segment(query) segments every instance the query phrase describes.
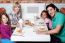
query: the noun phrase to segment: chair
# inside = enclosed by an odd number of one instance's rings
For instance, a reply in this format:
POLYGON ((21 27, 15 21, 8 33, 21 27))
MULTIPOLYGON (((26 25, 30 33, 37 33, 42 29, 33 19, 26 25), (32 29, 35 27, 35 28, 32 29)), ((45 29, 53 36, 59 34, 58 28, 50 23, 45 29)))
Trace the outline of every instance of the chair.
POLYGON ((6 9, 4 8, 0 8, 0 15, 2 13, 6 13, 6 9))
POLYGON ((65 13, 65 8, 63 6, 60 10, 60 13, 61 11, 64 15, 65 13))

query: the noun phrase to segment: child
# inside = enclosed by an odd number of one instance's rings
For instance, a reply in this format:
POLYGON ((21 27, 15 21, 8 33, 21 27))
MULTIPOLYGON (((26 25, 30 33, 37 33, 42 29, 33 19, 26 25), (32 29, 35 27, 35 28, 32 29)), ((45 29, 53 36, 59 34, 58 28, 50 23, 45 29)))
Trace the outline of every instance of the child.
POLYGON ((10 42, 11 33, 11 29, 10 20, 7 14, 0 14, 0 32, 2 37, 1 38, 1 43, 15 43, 11 41, 10 42))
POLYGON ((41 13, 41 16, 44 21, 46 24, 49 30, 52 28, 52 23, 51 18, 47 11, 45 10, 44 9, 41 13))

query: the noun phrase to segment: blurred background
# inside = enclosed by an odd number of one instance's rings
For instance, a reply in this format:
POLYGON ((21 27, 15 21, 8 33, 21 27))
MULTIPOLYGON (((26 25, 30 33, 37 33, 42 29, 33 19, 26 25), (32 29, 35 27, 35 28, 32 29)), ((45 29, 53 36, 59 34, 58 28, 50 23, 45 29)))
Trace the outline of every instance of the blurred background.
POLYGON ((40 16, 42 10, 44 10, 46 8, 46 5, 50 4, 51 3, 55 4, 59 9, 62 8, 62 7, 65 8, 65 0, 0 0, 0 8, 5 8, 6 9, 7 14, 10 14, 12 12, 13 9, 13 5, 16 2, 20 3, 21 6, 21 10, 22 10, 22 17, 23 19, 30 19, 31 20, 34 19, 34 16, 38 15, 37 16, 40 16), (30 18, 31 18, 31 19, 30 18))
POLYGON ((35 18, 32 16, 37 16, 35 15, 40 16, 42 10, 43 10, 47 7, 45 6, 51 3, 55 4, 59 9, 63 7, 65 8, 65 0, 0 0, 0 8, 5 8, 8 15, 9 14, 11 13, 13 8, 13 4, 16 2, 20 3, 22 12, 22 15, 23 19, 29 19, 31 20, 35 18), (27 18, 25 18, 25 17, 26 17, 27 18), (30 19, 30 18, 31 18, 32 19, 30 19))
POLYGON ((7 0, 3 1, 5 0, 0 0, 0 3, 13 3, 17 1, 20 3, 65 3, 65 0, 7 0))

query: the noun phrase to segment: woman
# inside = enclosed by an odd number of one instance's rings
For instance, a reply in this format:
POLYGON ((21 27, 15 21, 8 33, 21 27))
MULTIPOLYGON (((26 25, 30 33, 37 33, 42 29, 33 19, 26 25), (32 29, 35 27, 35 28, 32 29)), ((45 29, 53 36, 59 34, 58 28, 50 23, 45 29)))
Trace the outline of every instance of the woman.
MULTIPOLYGON (((50 30, 42 33, 46 34, 50 34, 51 36, 51 43, 55 43, 53 42, 58 43, 65 42, 65 15, 59 12, 58 8, 53 4, 50 4, 46 6, 46 9, 51 17, 52 17, 52 30, 50 30)), ((40 33, 40 32, 39 31, 39 33, 40 33)))
MULTIPOLYGON (((58 8, 53 4, 48 5, 46 8, 49 14, 52 17, 52 30, 51 30, 47 32, 48 34, 53 34, 54 36, 57 37, 58 40, 60 39, 61 40, 61 42, 65 42, 65 34, 64 33, 65 33, 65 15, 59 12, 58 8)), ((58 42, 60 42, 58 41, 58 42)), ((52 39, 53 40, 53 39, 52 39)))
POLYGON ((16 2, 13 6, 13 10, 10 14, 9 17, 10 15, 11 23, 12 25, 16 25, 20 18, 21 19, 22 18, 22 14, 21 7, 19 4, 19 3, 16 2))

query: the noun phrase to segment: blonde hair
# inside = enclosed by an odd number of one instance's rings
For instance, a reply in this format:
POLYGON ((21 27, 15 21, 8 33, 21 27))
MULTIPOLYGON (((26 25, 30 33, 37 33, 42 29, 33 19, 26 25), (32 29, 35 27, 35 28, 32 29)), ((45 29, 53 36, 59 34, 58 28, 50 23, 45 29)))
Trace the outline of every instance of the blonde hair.
POLYGON ((13 11, 14 9, 14 8, 18 7, 19 9, 18 13, 16 14, 19 14, 19 12, 22 17, 22 13, 21 6, 22 5, 15 3, 13 5, 13 11))

